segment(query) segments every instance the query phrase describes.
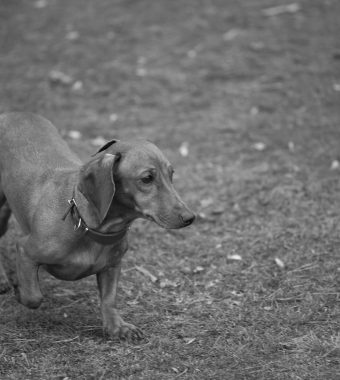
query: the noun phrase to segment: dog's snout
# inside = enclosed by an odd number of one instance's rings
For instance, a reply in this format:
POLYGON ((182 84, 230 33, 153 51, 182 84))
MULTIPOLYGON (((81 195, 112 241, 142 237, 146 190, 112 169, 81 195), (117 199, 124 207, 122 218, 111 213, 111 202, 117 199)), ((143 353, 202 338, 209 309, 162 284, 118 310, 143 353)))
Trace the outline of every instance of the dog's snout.
POLYGON ((184 226, 188 226, 192 224, 193 223, 195 219, 195 215, 192 213, 187 213, 189 214, 181 215, 181 219, 184 225, 184 226))

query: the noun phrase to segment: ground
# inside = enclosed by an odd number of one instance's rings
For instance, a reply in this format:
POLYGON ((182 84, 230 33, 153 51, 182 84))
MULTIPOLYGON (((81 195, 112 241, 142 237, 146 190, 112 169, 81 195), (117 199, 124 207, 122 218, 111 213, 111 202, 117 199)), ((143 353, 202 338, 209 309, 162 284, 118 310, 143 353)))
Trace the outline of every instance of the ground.
MULTIPOLYGON (((315 379, 338 379, 340 375, 340 309, 339 304, 340 250, 340 184, 339 180, 340 140, 340 1, 301 0, 287 12, 272 16, 263 11, 273 6, 290 4, 288 0, 172 0, 53 0, 25 1, 13 0, 0 3, 0 112, 14 110, 38 112, 52 121, 83 160, 96 150, 99 142, 115 137, 121 139, 146 138, 155 142, 166 154, 176 169, 175 184, 180 194, 199 215, 196 224, 186 229, 168 232, 147 221, 137 221, 130 234, 130 250, 126 257, 120 287, 119 305, 124 317, 144 330, 146 339, 138 343, 109 341, 103 336, 95 283, 92 277, 76 282, 62 282, 42 274, 42 287, 45 299, 39 310, 31 311, 18 304, 11 292, 0 297, 0 379, 7 379, 315 379)), ((15 240, 21 234, 13 219, 10 230, 0 243, 0 252, 8 261, 15 256, 15 240)))

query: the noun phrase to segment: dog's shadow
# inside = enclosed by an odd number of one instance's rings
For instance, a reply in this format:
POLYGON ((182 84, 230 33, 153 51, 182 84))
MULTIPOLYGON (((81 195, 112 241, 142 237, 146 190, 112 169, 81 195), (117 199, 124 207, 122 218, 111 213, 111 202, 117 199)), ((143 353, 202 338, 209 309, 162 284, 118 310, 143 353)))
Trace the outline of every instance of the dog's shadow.
MULTIPOLYGON (((1 324, 9 332, 14 331, 22 337, 32 341, 36 338, 43 339, 44 335, 52 341, 58 342, 87 339, 91 339, 97 341, 102 341, 107 339, 102 328, 102 324, 99 306, 99 300, 95 285, 89 287, 80 281, 77 283, 73 283, 56 280, 47 275, 42 274, 41 286, 44 297, 43 301, 39 308, 32 310, 18 303, 15 298, 14 289, 0 297, 1 305, 3 310, 1 318, 1 324)), ((16 282, 15 274, 11 273, 10 280, 13 286, 16 282)))
MULTIPOLYGON (((7 293, 1 296, 0 300, 3 311, 0 317, 0 325, 7 329, 10 340, 12 334, 19 335, 23 341, 30 342, 39 341, 41 345, 46 339, 46 345, 55 343, 57 344, 73 342, 75 343, 86 340, 90 340, 99 343, 114 343, 121 342, 117 339, 110 339, 103 330, 99 302, 98 294, 95 277, 93 276, 74 282, 57 280, 43 270, 40 270, 39 273, 41 289, 44 297, 43 301, 39 308, 32 310, 18 303, 15 298, 14 289, 7 293)), ((15 270, 8 270, 7 274, 13 287, 17 284, 15 270)))
POLYGON ((94 340, 99 342, 105 340, 106 338, 102 328, 100 316, 98 311, 90 311, 88 307, 76 306, 74 304, 67 307, 60 307, 58 299, 52 296, 48 301, 43 302, 40 308, 35 310, 30 310, 19 304, 16 306, 17 312, 13 323, 17 332, 22 336, 28 339, 37 338, 44 340, 44 337, 48 338, 51 344, 83 340, 88 339, 94 340))

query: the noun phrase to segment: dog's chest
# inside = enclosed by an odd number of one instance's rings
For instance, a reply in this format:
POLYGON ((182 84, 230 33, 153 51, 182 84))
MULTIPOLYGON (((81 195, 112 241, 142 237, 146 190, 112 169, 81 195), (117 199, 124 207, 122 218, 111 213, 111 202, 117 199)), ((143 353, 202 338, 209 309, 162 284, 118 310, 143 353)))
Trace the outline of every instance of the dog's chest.
POLYGON ((127 243, 125 238, 123 241, 113 246, 101 246, 97 244, 91 244, 91 246, 86 249, 81 249, 81 248, 74 250, 67 255, 61 264, 46 265, 44 266, 47 271, 59 279, 68 280, 75 280, 95 274, 109 267, 117 265, 120 261, 127 249, 127 243))

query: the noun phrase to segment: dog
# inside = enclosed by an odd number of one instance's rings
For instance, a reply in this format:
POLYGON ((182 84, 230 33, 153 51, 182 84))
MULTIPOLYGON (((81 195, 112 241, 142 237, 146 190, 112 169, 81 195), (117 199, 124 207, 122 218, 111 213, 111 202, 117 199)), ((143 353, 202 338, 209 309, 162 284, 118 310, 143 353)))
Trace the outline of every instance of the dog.
MULTIPOLYGON (((183 202, 173 187, 172 178, 174 170, 161 151, 153 143, 146 141, 125 142, 111 139, 84 164, 60 136, 56 128, 47 120, 39 115, 28 113, 10 113, 0 115, 0 236, 6 232, 9 216, 13 213, 24 234, 16 243, 17 252, 16 263, 17 283, 14 288, 16 297, 21 304, 33 309, 39 307, 43 298, 39 285, 38 270, 40 266, 57 278, 64 280, 77 280, 96 273, 104 331, 112 338, 127 339, 141 339, 144 333, 137 327, 124 321, 120 316, 116 306, 116 296, 122 258, 128 248, 127 235, 132 222, 138 218, 148 219, 167 229, 176 229, 188 226, 194 221, 195 215, 183 202)), ((10 289, 9 281, 0 262, 0 291, 4 292, 10 289)))

